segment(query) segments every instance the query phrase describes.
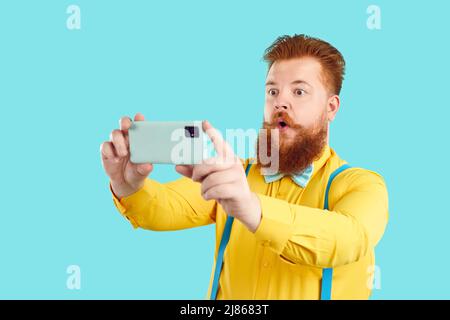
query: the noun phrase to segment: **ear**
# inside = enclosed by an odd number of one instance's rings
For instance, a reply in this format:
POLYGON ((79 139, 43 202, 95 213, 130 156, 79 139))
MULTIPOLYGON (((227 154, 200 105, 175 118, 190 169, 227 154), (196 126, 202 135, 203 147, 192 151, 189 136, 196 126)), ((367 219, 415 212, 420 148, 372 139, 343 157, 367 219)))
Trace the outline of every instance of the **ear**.
POLYGON ((333 95, 328 99, 327 106, 327 118, 329 122, 332 122, 334 119, 339 109, 340 105, 340 99, 338 95, 333 95))

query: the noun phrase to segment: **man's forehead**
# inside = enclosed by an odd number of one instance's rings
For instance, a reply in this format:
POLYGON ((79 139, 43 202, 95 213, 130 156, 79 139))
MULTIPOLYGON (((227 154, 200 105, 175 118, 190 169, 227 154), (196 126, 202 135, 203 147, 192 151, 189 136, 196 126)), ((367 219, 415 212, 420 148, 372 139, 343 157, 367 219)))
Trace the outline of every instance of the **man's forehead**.
POLYGON ((266 78, 266 82, 272 83, 283 82, 289 82, 297 80, 303 80, 310 83, 316 81, 320 80, 321 69, 322 69, 320 64, 317 60, 313 58, 306 57, 304 58, 298 58, 286 60, 275 61, 272 65, 268 73, 266 78))

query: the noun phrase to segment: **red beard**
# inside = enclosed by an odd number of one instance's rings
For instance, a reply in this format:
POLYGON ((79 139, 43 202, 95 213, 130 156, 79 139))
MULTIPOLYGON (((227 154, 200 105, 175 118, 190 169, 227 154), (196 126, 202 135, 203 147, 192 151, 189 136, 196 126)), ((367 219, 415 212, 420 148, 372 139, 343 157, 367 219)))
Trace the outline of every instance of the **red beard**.
POLYGON ((257 160, 259 165, 263 168, 268 168, 274 165, 271 160, 268 164, 261 161, 261 157, 266 155, 259 153, 265 151, 260 148, 260 144, 266 136, 267 143, 267 157, 270 157, 272 148, 278 148, 278 154, 279 158, 277 162, 278 172, 287 175, 301 173, 314 161, 320 158, 326 143, 328 128, 325 111, 313 128, 306 128, 297 124, 284 112, 275 113, 271 122, 263 122, 263 129, 266 129, 267 135, 262 134, 261 129, 257 143, 257 160), (290 128, 286 130, 295 130, 293 138, 287 138, 283 132, 279 132, 279 147, 277 141, 272 141, 272 134, 273 130, 279 130, 280 126, 283 122, 290 128))

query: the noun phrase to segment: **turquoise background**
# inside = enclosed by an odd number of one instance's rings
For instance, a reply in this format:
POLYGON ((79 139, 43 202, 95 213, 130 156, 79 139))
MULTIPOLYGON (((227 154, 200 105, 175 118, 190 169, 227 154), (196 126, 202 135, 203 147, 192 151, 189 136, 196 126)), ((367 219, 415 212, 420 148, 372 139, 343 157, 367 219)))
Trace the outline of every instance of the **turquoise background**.
MULTIPOLYGON (((209 119, 217 128, 259 128, 262 117, 266 66, 261 59, 264 51, 279 35, 304 33, 325 39, 337 47, 347 59, 347 73, 343 88, 341 109, 332 125, 330 143, 337 153, 352 164, 377 171, 385 177, 390 197, 390 221, 384 237, 377 248, 377 263, 381 269, 381 290, 374 290, 373 299, 450 299, 450 278, 444 275, 449 264, 450 218, 447 202, 449 188, 447 122, 450 112, 448 94, 449 55, 448 32, 449 1, 331 1, 10 1, 0 1, 0 73, 1 147, 0 298, 79 299, 107 298, 200 299, 205 297, 213 260, 214 225, 177 232, 134 231, 114 208, 100 159, 99 146, 117 126, 120 116, 142 112, 151 120, 209 119), (368 30, 366 8, 371 4, 380 5, 382 18, 382 30, 368 30), (81 267, 81 290, 68 290, 66 268, 73 263, 81 267), (72 3, 81 8, 81 30, 68 30, 66 9, 72 3)), ((171 166, 157 166, 152 177, 162 182, 178 177, 171 166)))

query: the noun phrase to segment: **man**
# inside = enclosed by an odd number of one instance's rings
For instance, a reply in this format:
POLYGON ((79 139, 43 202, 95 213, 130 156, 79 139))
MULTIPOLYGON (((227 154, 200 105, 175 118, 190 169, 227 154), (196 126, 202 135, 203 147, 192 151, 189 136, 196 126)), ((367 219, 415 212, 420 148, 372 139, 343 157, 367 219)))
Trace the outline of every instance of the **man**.
MULTIPOLYGON (((110 141, 104 142, 101 147, 103 166, 110 179, 110 186, 116 207, 134 226, 152 230, 174 230, 216 223, 215 265, 211 276, 208 297, 221 299, 366 299, 371 295, 370 279, 374 264, 374 249, 384 233, 388 218, 388 196, 383 178, 375 172, 359 168, 341 167, 346 164, 329 145, 329 123, 334 120, 340 105, 339 95, 343 79, 345 63, 339 51, 327 42, 303 35, 281 36, 267 49, 264 57, 269 65, 266 82, 266 94, 263 128, 269 130, 267 137, 260 135, 259 142, 275 143, 279 155, 276 172, 268 173, 258 147, 257 162, 249 167, 249 161, 210 161, 194 166, 177 166, 176 170, 185 177, 163 184, 147 177, 153 168, 151 164, 133 164, 129 160, 127 131, 132 121, 126 117, 121 119, 119 129, 112 132, 110 141), (276 132, 279 140, 272 140, 270 132, 276 132), (224 241, 229 231, 229 242, 224 241), (226 244, 219 250, 220 242, 226 244)), ((217 135, 208 133, 212 138, 220 158, 230 154, 235 158, 229 146, 217 135)), ((204 122, 203 130, 215 133, 208 122, 204 122)), ((144 121, 143 115, 136 114, 134 121, 144 121)))

